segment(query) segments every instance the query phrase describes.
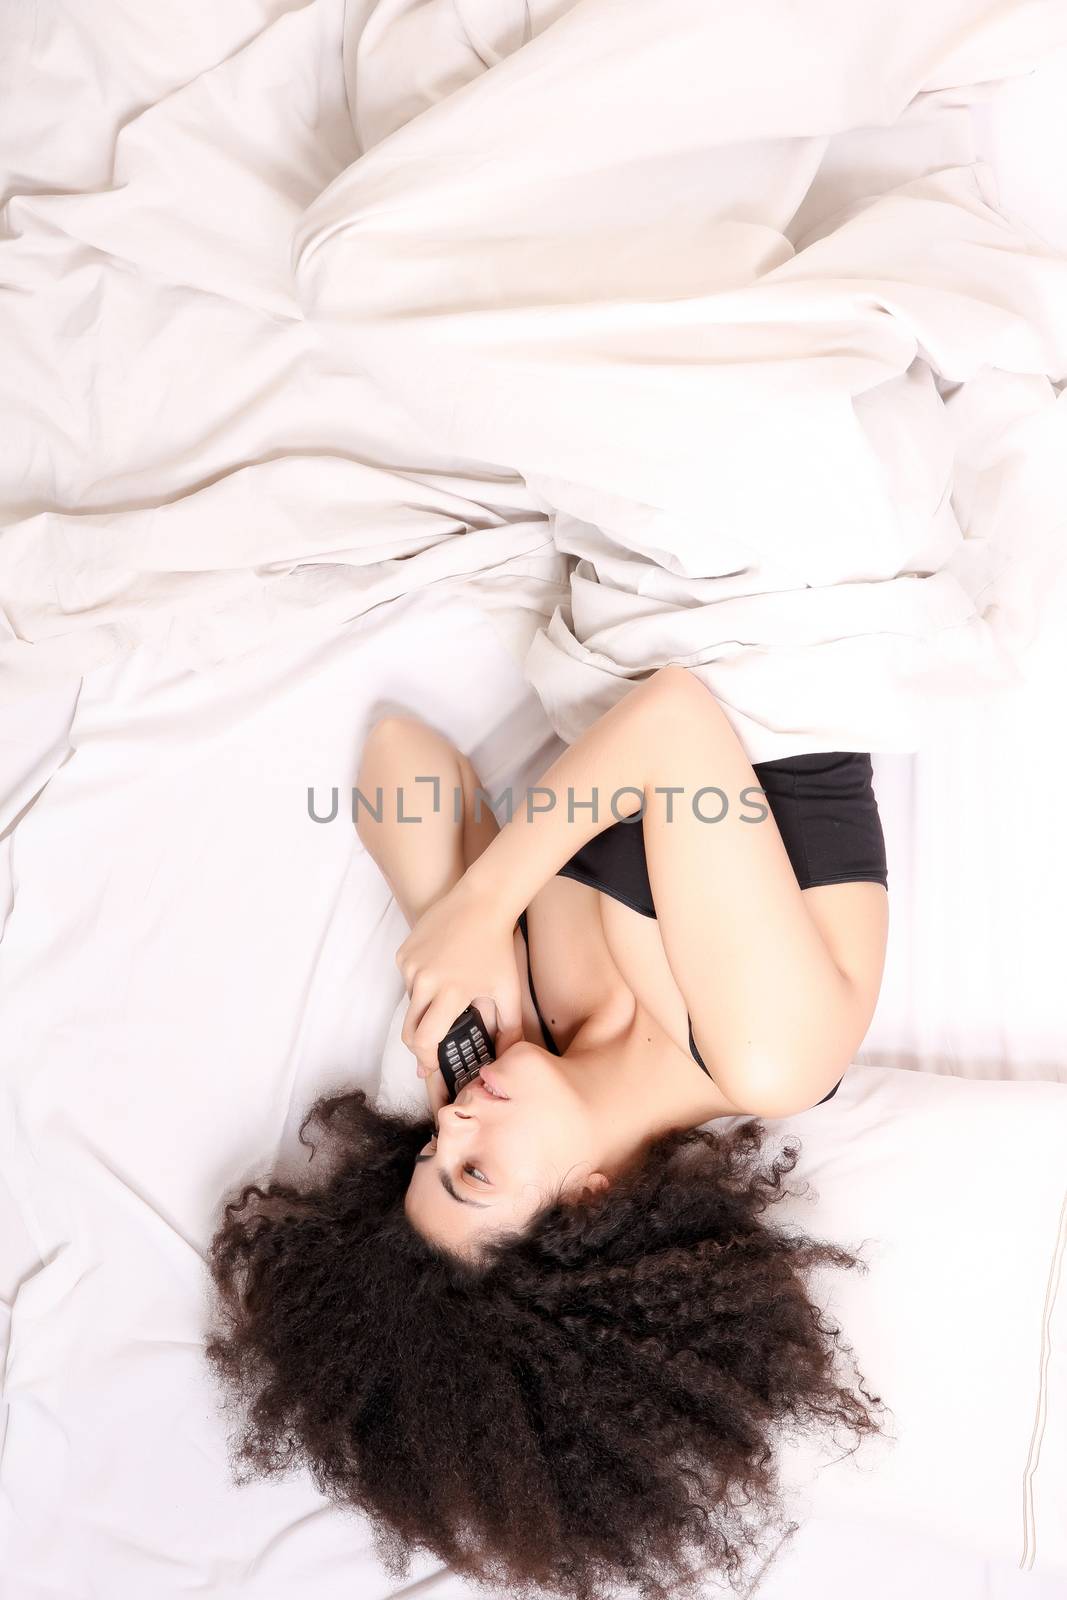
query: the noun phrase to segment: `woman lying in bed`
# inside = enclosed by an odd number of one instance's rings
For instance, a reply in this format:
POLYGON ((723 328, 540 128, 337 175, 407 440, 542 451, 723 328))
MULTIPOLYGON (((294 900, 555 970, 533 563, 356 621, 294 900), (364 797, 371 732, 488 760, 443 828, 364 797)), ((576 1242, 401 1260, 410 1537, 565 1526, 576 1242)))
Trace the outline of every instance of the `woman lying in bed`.
POLYGON ((387 1562, 403 1573, 405 1550, 421 1545, 459 1571, 516 1593, 535 1585, 583 1598, 618 1580, 651 1595, 673 1593, 708 1566, 735 1579, 766 1528, 777 1488, 771 1453, 776 1424, 845 1424, 858 1435, 878 1430, 867 1407, 831 1372, 840 1330, 823 1322, 802 1281, 808 1268, 861 1264, 840 1248, 777 1232, 760 1219, 798 1159, 794 1146, 761 1171, 762 1117, 785 1117, 831 1099, 872 1018, 882 977, 888 926, 886 858, 867 754, 833 753, 751 765, 715 699, 690 672, 670 666, 636 687, 556 761, 500 831, 468 760, 428 727, 407 717, 379 721, 365 744, 358 791, 386 796, 379 817, 361 807, 358 832, 397 896, 412 930, 396 956, 411 998, 403 1033, 427 1082, 430 1116, 406 1117, 374 1109, 363 1091, 322 1097, 306 1116, 326 1133, 330 1168, 312 1185, 249 1185, 230 1206, 213 1244, 212 1267, 228 1322, 207 1347, 216 1369, 254 1410, 239 1451, 252 1469, 270 1472, 304 1459, 324 1491, 373 1518, 387 1562), (437 1044, 472 999, 496 1022, 496 1061, 450 1099, 437 1064, 437 1044), (702 1126, 719 1117, 747 1117, 724 1132, 702 1126))

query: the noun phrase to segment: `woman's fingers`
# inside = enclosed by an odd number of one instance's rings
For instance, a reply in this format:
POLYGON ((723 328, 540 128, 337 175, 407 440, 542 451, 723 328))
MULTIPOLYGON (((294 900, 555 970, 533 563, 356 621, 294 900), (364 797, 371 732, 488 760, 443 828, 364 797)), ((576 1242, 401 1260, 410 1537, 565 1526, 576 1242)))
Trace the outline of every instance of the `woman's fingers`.
POLYGON ((430 1003, 414 1030, 411 1047, 420 1065, 420 1069, 431 1070, 437 1065, 437 1048, 442 1038, 448 1033, 456 1018, 464 1009, 463 1003, 457 1000, 454 990, 446 990, 430 1003))
POLYGON ((514 985, 503 983, 497 987, 494 995, 476 997, 473 1003, 480 1006, 486 1025, 493 1037, 495 1054, 499 1056, 509 1047, 523 1038, 523 1023, 521 1001, 521 991, 516 973, 514 985))
POLYGON ((401 1040, 417 1057, 421 1076, 437 1068, 437 1047, 464 1007, 455 990, 449 987, 435 993, 419 992, 416 983, 416 992, 409 1005, 401 1032, 401 1040))
POLYGON ((421 989, 416 984, 416 990, 412 992, 401 1033, 402 1042, 410 1049, 414 1050, 415 1033, 434 997, 433 990, 421 989))
POLYGON ((440 1108, 450 1103, 448 1088, 439 1070, 429 1074, 426 1079, 426 1090, 429 1104, 435 1127, 438 1123, 440 1108))

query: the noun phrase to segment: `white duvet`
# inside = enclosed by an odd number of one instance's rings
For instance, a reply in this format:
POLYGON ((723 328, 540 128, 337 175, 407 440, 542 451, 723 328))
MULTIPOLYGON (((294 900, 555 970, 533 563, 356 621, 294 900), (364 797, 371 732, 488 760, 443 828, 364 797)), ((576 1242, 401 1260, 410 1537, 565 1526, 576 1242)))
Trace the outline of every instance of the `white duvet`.
POLYGON ((205 665, 286 633, 327 631, 402 592, 451 581, 553 613, 525 665, 558 734, 571 739, 639 675, 668 658, 695 666, 723 703, 753 760, 815 748, 915 749, 932 705, 1010 679, 1064 556, 1064 410, 1057 393, 1067 363, 1067 259, 997 211, 994 177, 975 157, 966 107, 1067 40, 1065 6, 949 0, 880 8, 763 0, 739 10, 686 1, 579 0, 569 7, 449 0, 195 6, 182 26, 115 0, 107 7, 107 93, 93 93, 77 56, 88 22, 47 35, 31 10, 7 16, 8 199, 2 245, 4 536, 0 544, 0 685, 8 696, 79 673, 149 641, 205 665), (41 70, 65 85, 59 126, 34 100, 41 70), (569 603, 550 589, 570 573, 569 603))
MULTIPOLYGON (((413 19, 384 60, 374 25, 348 35, 348 79, 363 145, 361 157, 310 207, 297 232, 297 266, 304 309, 450 448, 519 469, 551 516, 557 547, 576 559, 569 600, 535 641, 526 668, 558 733, 572 740, 639 676, 668 659, 694 666, 727 708, 753 759, 826 748, 914 749, 933 702, 1011 678, 1015 654, 1035 633, 1049 573, 1067 562, 1067 415, 1055 388, 1067 371, 1067 259, 1000 216, 991 172, 971 160, 965 110, 989 81, 1023 69, 1067 33, 1064 8, 950 3, 880 7, 756 0, 740 9, 691 0, 582 0, 569 7, 532 5, 522 49, 512 24, 491 31, 493 70, 457 52, 451 77, 470 80, 404 122, 375 113, 375 74, 407 71, 405 109, 423 76, 413 19)), ((458 7, 481 49, 493 7, 458 7)))

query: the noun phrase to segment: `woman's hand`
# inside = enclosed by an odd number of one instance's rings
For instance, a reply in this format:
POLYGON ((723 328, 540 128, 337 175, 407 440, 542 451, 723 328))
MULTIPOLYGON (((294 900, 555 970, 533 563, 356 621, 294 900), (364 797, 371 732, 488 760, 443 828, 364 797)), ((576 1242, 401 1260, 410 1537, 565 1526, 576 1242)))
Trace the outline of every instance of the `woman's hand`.
POLYGON ((425 1079, 426 1094, 435 1129, 439 1121, 439 1113, 442 1107, 450 1103, 448 1086, 438 1065, 425 1079))
POLYGON ((420 1077, 437 1072, 437 1047, 458 1016, 471 1004, 489 1000, 496 1015, 484 1013, 487 1029, 496 1024, 495 1046, 497 1055, 522 1038, 521 988, 516 961, 513 925, 501 907, 462 879, 421 916, 397 951, 396 960, 411 1000, 400 1037, 418 1060, 420 1077))

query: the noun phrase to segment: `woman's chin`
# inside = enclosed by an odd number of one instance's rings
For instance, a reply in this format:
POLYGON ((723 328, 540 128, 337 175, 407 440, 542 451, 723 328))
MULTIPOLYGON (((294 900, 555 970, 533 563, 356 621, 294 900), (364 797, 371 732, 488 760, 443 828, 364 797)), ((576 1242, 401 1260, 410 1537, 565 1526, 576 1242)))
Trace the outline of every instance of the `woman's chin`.
POLYGON ((514 1043, 496 1057, 489 1069, 520 1070, 523 1066, 554 1060, 553 1055, 542 1046, 524 1038, 514 1043))
POLYGON ((524 1087, 529 1085, 532 1073, 537 1071, 548 1054, 524 1039, 516 1042, 503 1051, 484 1067, 478 1076, 492 1089, 509 1098, 521 1096, 524 1087))

